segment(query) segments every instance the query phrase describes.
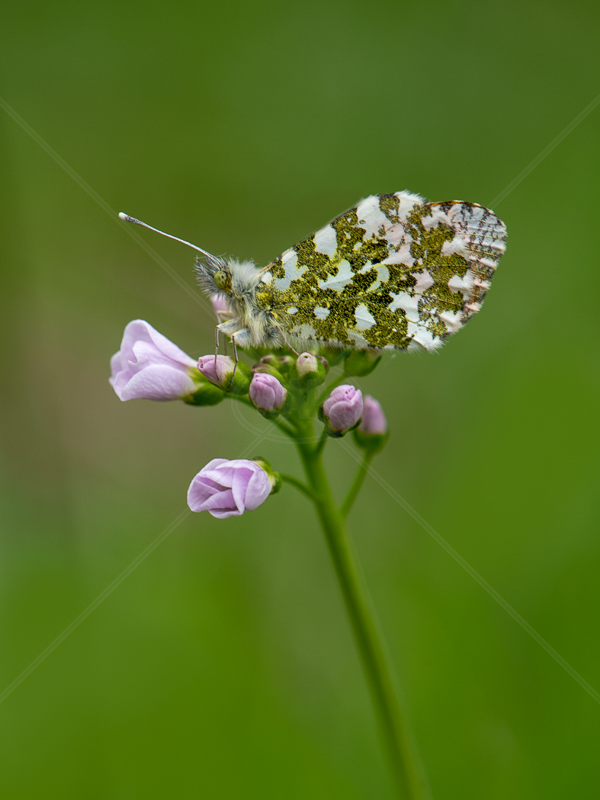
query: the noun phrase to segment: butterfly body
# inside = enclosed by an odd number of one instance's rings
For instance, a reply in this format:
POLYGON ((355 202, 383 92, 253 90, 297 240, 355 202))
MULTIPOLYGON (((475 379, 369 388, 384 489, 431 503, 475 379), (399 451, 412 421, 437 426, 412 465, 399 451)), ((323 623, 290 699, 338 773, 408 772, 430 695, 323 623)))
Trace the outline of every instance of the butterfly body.
POLYGON ((368 197, 292 248, 261 270, 251 262, 219 258, 188 242, 165 233, 123 213, 120 217, 188 245, 201 253, 195 265, 199 286, 211 296, 217 294, 225 301, 228 310, 220 313, 219 331, 230 337, 234 345, 305 350, 319 346, 387 350, 437 350, 448 336, 456 332, 479 310, 506 244, 506 226, 493 212, 477 204, 458 201, 428 203, 418 195, 404 192, 368 197))
POLYGON ((250 262, 198 259, 197 272, 200 285, 211 293, 220 293, 230 307, 231 317, 218 328, 241 346, 292 346, 298 350, 317 345, 382 349, 435 350, 479 309, 507 240, 505 226, 491 211, 475 204, 456 201, 429 204, 416 194, 403 193, 370 196, 261 270, 250 262))

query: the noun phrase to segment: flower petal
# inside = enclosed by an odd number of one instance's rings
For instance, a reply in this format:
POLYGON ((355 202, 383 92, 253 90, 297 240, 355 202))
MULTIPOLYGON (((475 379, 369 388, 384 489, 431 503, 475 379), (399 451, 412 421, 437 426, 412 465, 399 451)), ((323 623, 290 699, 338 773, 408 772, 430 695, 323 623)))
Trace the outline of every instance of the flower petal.
POLYGON ((146 367, 132 376, 123 387, 119 387, 119 378, 115 380, 114 386, 115 390, 122 401, 133 399, 149 399, 159 401, 173 400, 192 393, 195 388, 193 381, 186 373, 172 367, 164 365, 152 365, 146 367))
POLYGON ((146 342, 152 345, 165 356, 170 360, 177 361, 188 367, 195 365, 195 361, 176 345, 155 329, 147 322, 143 320, 134 320, 127 325, 125 329, 122 346, 122 350, 133 346, 136 341, 146 342))
POLYGON ((238 464, 235 469, 232 487, 233 498, 236 503, 237 507, 243 511, 246 509, 246 494, 248 485, 252 476, 252 470, 244 464, 240 463, 243 460, 238 460, 238 464))
POLYGON ((272 489, 271 483, 267 474, 264 470, 260 469, 252 475, 246 490, 245 505, 248 511, 254 510, 264 502, 270 494, 272 489))

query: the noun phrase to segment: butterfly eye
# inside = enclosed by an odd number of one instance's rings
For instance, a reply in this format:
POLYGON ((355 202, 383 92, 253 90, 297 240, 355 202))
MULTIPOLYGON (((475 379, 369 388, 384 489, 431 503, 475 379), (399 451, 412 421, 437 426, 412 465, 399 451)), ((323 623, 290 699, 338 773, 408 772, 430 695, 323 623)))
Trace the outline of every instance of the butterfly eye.
POLYGON ((227 288, 228 280, 228 276, 226 272, 222 270, 219 270, 214 273, 213 278, 215 285, 220 289, 224 290, 227 288))

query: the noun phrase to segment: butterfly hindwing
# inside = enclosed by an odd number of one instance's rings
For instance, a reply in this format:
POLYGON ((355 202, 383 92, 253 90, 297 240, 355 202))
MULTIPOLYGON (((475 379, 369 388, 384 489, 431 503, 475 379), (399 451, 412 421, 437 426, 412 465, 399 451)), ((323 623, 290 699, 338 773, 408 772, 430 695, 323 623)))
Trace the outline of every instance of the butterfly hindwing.
POLYGON ((460 328, 480 307, 499 259, 505 248, 506 228, 493 213, 479 205, 456 201, 428 204, 419 196, 407 193, 370 196, 314 234, 288 250, 267 268, 272 277, 256 297, 260 306, 267 310, 286 336, 299 340, 315 340, 333 345, 401 349, 437 349, 446 337, 460 328))

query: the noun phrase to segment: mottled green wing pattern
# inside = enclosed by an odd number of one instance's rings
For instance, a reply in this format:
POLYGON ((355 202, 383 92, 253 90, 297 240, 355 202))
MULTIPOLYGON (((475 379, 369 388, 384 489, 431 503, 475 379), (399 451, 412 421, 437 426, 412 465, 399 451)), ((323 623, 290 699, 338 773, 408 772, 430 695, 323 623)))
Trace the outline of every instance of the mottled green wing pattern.
POLYGON ((490 211, 479 205, 457 201, 428 204, 420 197, 407 193, 368 197, 316 233, 288 250, 269 266, 257 298, 259 307, 267 311, 289 340, 315 340, 335 346, 394 349, 437 349, 446 337, 459 329, 480 307, 500 257, 505 250, 506 230, 504 224, 490 211))

